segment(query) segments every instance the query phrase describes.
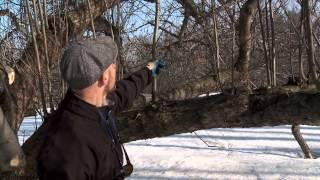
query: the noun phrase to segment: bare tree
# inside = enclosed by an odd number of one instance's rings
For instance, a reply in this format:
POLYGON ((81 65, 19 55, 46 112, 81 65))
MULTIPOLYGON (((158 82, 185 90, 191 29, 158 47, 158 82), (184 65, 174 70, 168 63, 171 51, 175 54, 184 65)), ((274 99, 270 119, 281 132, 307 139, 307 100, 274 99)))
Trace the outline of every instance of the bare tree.
MULTIPOLYGON (((264 56, 265 60, 266 68, 267 77, 268 85, 271 86, 271 78, 270 69, 269 64, 270 66, 269 60, 269 56, 267 48, 267 44, 264 30, 262 15, 260 4, 258 6, 259 18, 261 30, 261 32, 263 43, 264 56)), ((267 12, 267 9, 266 10, 267 12)))
MULTIPOLYGON (((156 50, 157 44, 158 32, 160 20, 160 0, 156 0, 155 7, 156 12, 155 15, 155 22, 153 38, 152 51, 152 60, 155 61, 156 59, 156 50)), ((156 100, 157 86, 157 78, 154 78, 153 82, 152 95, 152 101, 154 102, 156 100)))
POLYGON ((240 77, 244 87, 247 89, 250 89, 249 82, 249 67, 251 51, 252 47, 252 42, 251 44, 252 39, 251 26, 257 10, 258 8, 258 0, 248 0, 243 6, 241 9, 240 13, 240 17, 239 24, 240 24, 239 31, 239 39, 240 43, 239 48, 239 55, 238 60, 235 66, 237 70, 241 73, 241 77, 240 77))
POLYGON ((305 34, 308 45, 307 52, 308 56, 309 72, 311 82, 312 82, 316 81, 318 77, 317 72, 316 65, 314 57, 314 47, 313 36, 313 32, 311 18, 311 14, 310 1, 306 0, 303 0, 302 3, 303 15, 305 19, 304 24, 305 22, 305 34))
POLYGON ((269 13, 270 17, 271 31, 271 35, 272 39, 271 44, 271 57, 272 67, 271 65, 272 73, 272 79, 273 79, 272 83, 274 83, 271 85, 276 86, 277 84, 276 67, 276 62, 275 45, 276 47, 275 42, 275 33, 274 22, 272 6, 272 0, 269 0, 269 13))

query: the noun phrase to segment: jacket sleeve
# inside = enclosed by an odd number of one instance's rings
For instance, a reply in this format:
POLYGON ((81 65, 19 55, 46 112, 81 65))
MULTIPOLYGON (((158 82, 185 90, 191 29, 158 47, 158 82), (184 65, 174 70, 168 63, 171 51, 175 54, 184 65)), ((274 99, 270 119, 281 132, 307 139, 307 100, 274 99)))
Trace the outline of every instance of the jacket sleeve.
POLYGON ((117 113, 124 109, 129 107, 133 102, 133 101, 146 87, 148 85, 152 82, 153 77, 151 72, 148 68, 144 67, 144 68, 140 70, 135 72, 130 76, 124 79, 117 82, 116 85, 116 89, 108 95, 108 99, 112 100, 115 104, 113 109, 115 113, 117 113))

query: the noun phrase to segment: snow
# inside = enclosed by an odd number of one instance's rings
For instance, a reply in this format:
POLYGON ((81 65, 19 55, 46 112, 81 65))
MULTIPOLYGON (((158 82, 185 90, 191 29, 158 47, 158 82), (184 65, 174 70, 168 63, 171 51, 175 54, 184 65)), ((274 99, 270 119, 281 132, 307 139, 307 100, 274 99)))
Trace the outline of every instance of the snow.
MULTIPOLYGON (((218 128, 174 135, 165 137, 134 141, 125 144, 126 149, 135 168, 134 172, 129 179, 172 179, 176 180, 183 179, 232 179, 247 180, 264 179, 299 180, 320 179, 320 159, 312 160, 304 159, 303 154, 298 144, 291 133, 291 126, 288 125, 284 126, 253 128, 218 128)), ((320 157, 320 127, 310 126, 301 126, 301 132, 311 148, 316 155, 320 157)), ((41 124, 41 120, 33 117, 29 117, 25 119, 19 132, 19 139, 21 144, 23 139, 21 136, 23 130, 25 135, 24 140, 41 124)))
MULTIPOLYGON (((178 134, 173 136, 136 141, 124 144, 135 168, 135 171, 129 179, 242 179, 246 180, 255 179, 320 179, 320 159, 314 160, 308 160, 303 158, 303 154, 296 141, 291 133, 291 126, 279 126, 275 127, 222 129, 216 129, 202 130, 191 133, 178 134)), ((301 130, 310 147, 320 157, 320 127, 302 126, 301 130)))
POLYGON ((18 132, 18 139, 21 146, 33 133, 37 128, 39 128, 42 123, 42 120, 40 116, 38 115, 36 116, 25 117, 22 123, 18 132))

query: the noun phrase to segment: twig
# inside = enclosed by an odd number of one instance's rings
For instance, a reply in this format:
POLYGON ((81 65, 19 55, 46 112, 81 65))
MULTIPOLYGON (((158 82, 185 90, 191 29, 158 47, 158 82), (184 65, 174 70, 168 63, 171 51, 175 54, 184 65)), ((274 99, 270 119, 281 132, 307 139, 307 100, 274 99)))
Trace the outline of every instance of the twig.
POLYGON ((93 34, 93 37, 96 38, 95 28, 93 20, 92 12, 91 11, 91 7, 90 0, 87 0, 88 8, 90 17, 92 30, 93 34))

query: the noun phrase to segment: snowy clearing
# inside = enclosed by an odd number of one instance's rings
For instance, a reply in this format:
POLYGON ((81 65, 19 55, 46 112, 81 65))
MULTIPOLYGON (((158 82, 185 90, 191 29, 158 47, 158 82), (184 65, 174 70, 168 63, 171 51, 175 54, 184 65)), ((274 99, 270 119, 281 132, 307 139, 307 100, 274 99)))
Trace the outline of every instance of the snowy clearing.
MULTIPOLYGON (((220 129, 199 130, 195 132, 180 134, 164 137, 130 142, 125 144, 127 150, 135 169, 133 174, 129 179, 213 179, 241 179, 245 180, 264 179, 298 180, 315 179, 320 179, 320 159, 314 160, 308 160, 303 158, 303 154, 296 141, 291 133, 291 126, 278 126, 276 127, 220 129)), ((320 127, 308 126, 301 126, 301 130, 310 147, 317 156, 320 156, 320 127)), ((25 119, 19 133, 20 144, 30 136, 35 128, 41 124, 41 120, 31 117, 25 119)))

